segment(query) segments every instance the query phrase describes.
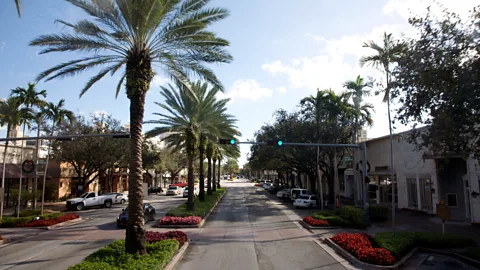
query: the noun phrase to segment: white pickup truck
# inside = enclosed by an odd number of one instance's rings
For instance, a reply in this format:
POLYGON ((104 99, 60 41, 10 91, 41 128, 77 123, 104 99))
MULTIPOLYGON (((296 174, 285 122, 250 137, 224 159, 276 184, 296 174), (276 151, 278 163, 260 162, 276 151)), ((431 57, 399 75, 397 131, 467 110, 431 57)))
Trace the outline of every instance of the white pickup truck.
POLYGON ((80 211, 87 208, 99 206, 102 207, 110 208, 114 202, 114 195, 98 195, 97 192, 87 192, 82 195, 78 198, 70 199, 66 201, 66 205, 67 209, 72 210, 76 210, 80 211))

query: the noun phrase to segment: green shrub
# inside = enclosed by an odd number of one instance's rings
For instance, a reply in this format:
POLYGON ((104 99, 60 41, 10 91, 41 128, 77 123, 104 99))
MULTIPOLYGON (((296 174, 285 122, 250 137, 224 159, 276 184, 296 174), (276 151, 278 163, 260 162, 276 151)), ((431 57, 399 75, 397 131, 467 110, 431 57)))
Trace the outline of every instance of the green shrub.
POLYGON ((462 236, 456 234, 448 233, 443 234, 439 232, 417 232, 415 237, 416 239, 416 246, 427 248, 433 248, 437 249, 446 248, 462 248, 476 245, 476 243, 473 239, 462 236))
POLYGON ((408 253, 415 245, 415 233, 407 232, 396 232, 394 237, 391 232, 384 232, 382 233, 377 233, 373 238, 373 243, 380 248, 384 248, 390 251, 393 256, 398 260, 408 253))
POLYGON ((134 254, 129 254, 125 253, 125 240, 118 240, 95 252, 90 255, 81 263, 67 269, 72 270, 90 270, 96 269, 109 270, 113 269, 138 270, 163 269, 167 263, 171 260, 175 253, 179 248, 179 242, 176 240, 164 240, 157 242, 146 244, 147 253, 146 255, 134 254))
POLYGON ((24 224, 32 221, 34 217, 32 216, 28 216, 30 217, 18 217, 20 218, 12 217, 3 217, 2 221, 1 222, 1 227, 14 227, 18 225, 19 224, 24 224))
MULTIPOLYGON (((42 210, 23 210, 25 211, 21 211, 19 215, 21 217, 38 216, 40 215, 41 211, 42 210)), ((16 217, 16 215, 14 214, 12 214, 12 217, 16 217)))
POLYGON ((203 218, 210 210, 222 195, 226 192, 226 188, 219 188, 211 195, 205 195, 205 201, 200 201, 198 197, 194 199, 195 210, 193 212, 187 211, 186 207, 186 203, 174 208, 167 211, 166 216, 182 217, 193 216, 199 216, 203 218))
POLYGON ((389 210, 387 205, 381 204, 372 204, 369 206, 369 210, 370 220, 373 221, 384 221, 388 220, 388 216, 389 210))
POLYGON ((368 220, 367 220, 365 211, 362 209, 351 206, 345 206, 339 209, 338 211, 338 215, 345 220, 349 221, 352 225, 354 227, 360 228, 364 228, 368 226, 368 220))
POLYGON ((332 210, 323 210, 323 211, 315 213, 314 215, 329 216, 335 216, 335 212, 332 210))

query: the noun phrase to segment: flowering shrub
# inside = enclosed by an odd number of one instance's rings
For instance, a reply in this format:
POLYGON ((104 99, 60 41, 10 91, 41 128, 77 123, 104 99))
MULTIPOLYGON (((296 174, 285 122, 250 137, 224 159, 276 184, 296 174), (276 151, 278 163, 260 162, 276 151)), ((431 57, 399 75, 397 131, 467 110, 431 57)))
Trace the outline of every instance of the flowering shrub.
POLYGON ((362 233, 347 233, 343 232, 331 238, 334 242, 347 251, 353 255, 361 261, 368 263, 379 265, 392 265, 395 263, 395 259, 389 251, 383 248, 373 248, 371 241, 371 237, 366 234, 362 233))
POLYGON ((196 225, 200 223, 202 219, 201 217, 197 216, 177 217, 170 216, 166 216, 161 218, 160 223, 162 225, 196 225))
POLYGON ((185 232, 181 231, 173 231, 163 232, 165 233, 160 232, 146 231, 145 233, 146 241, 150 243, 157 242, 163 240, 169 239, 173 239, 177 240, 180 244, 181 247, 188 239, 187 235, 185 232))
POLYGON ((75 214, 64 214, 64 215, 57 217, 45 220, 45 219, 34 220, 30 222, 21 224, 17 224, 16 227, 38 227, 51 226, 60 223, 79 218, 79 216, 75 214))
POLYGON ((307 216, 303 218, 303 221, 308 224, 312 226, 329 226, 329 225, 328 221, 324 220, 319 220, 314 218, 310 216, 307 216))

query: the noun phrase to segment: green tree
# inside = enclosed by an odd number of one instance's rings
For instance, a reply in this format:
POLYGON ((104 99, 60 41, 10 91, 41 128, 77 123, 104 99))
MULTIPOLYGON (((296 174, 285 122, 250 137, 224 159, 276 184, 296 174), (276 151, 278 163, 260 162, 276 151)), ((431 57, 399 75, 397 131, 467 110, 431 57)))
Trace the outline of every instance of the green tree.
POLYGON ((480 30, 480 6, 472 11, 471 21, 462 21, 458 15, 445 11, 441 17, 435 18, 429 13, 424 18, 416 17, 409 20, 410 24, 419 31, 419 36, 415 39, 407 39, 408 48, 399 60, 398 65, 393 74, 396 79, 395 90, 392 95, 398 99, 401 105, 397 117, 403 124, 413 123, 428 125, 428 127, 413 133, 412 142, 438 156, 448 157, 462 155, 467 156, 471 154, 480 159, 480 86, 480 48, 479 44, 480 30))
MULTIPOLYGON (((390 168, 392 183, 392 209, 395 209, 395 189, 393 157, 393 135, 390 105, 391 99, 391 82, 393 65, 397 63, 405 49, 405 44, 393 38, 392 34, 383 33, 383 41, 380 45, 373 41, 369 41, 364 43, 363 47, 370 48, 376 52, 372 55, 360 57, 360 66, 368 65, 372 66, 384 72, 386 80, 385 85, 383 102, 387 102, 390 140, 390 168)), ((392 223, 393 231, 395 234, 395 211, 392 211, 392 223)))
POLYGON ((143 222, 142 158, 142 127, 146 94, 154 75, 153 65, 159 68, 178 85, 183 85, 189 77, 196 76, 223 90, 221 83, 212 71, 203 64, 208 63, 228 63, 233 59, 224 49, 230 43, 206 29, 214 23, 228 16, 228 10, 220 8, 206 8, 208 1, 200 0, 169 1, 161 0, 91 1, 66 0, 84 11, 95 20, 84 19, 76 23, 57 20, 74 32, 38 36, 29 45, 46 47, 41 53, 72 51, 90 53, 92 56, 60 64, 41 73, 37 78, 49 80, 76 74, 100 66, 104 66, 99 73, 91 78, 80 92, 80 97, 97 82, 109 73, 113 75, 125 65, 125 70, 121 76, 116 91, 117 97, 124 82, 127 96, 130 100, 130 123, 131 129, 129 191, 129 213, 125 246, 128 253, 146 253, 143 222))
MULTIPOLYGON (((10 131, 29 119, 31 115, 31 112, 20 106, 21 104, 17 98, 10 97, 6 100, 0 100, 0 126, 5 126, 7 131, 6 137, 9 138, 10 136, 10 131)), ((2 178, 1 187, 4 188, 5 184, 5 179, 6 165, 7 161, 6 159, 8 151, 8 147, 9 141, 5 142, 3 157, 3 163, 2 178)), ((0 201, 0 220, 3 216, 3 197, 0 201)))
POLYGON ((16 5, 17 12, 19 17, 21 17, 21 1, 19 0, 14 0, 16 5))

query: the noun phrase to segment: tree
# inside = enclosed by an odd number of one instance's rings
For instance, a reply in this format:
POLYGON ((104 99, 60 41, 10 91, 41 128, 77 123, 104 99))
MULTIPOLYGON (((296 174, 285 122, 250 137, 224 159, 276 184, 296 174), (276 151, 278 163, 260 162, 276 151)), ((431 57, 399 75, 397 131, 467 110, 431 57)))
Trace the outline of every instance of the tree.
MULTIPOLYGON (((38 91, 35 88, 35 84, 28 83, 28 88, 23 88, 19 87, 12 89, 11 93, 12 97, 16 98, 25 108, 28 111, 34 107, 38 108, 42 108, 47 102, 41 98, 46 98, 47 94, 46 90, 42 90, 38 91)), ((18 195, 18 206, 17 217, 19 217, 20 211, 21 189, 20 187, 18 195)), ((20 159, 23 163, 23 152, 24 142, 22 140, 21 148, 21 152, 20 159)), ((22 136, 25 136, 25 130, 27 122, 25 120, 23 124, 22 136)), ((19 186, 22 187, 23 169, 20 172, 20 181, 19 186)), ((35 180, 35 191, 36 193, 37 182, 35 180)))
POLYGON ((154 144, 151 140, 145 139, 144 138, 142 157, 143 164, 143 168, 146 170, 150 169, 154 169, 156 165, 160 162, 161 162, 162 158, 160 150, 158 146, 154 144))
MULTIPOLYGON (((393 158, 393 135, 390 105, 391 80, 392 66, 393 64, 397 63, 401 55, 405 49, 405 44, 394 39, 392 34, 384 33, 382 46, 373 41, 369 41, 362 46, 364 47, 374 49, 375 54, 361 57, 360 62, 360 66, 370 65, 383 71, 386 77, 386 86, 384 90, 385 95, 382 101, 387 103, 390 140, 390 168, 392 183, 392 209, 395 209, 395 184, 393 158)), ((395 211, 392 211, 392 223, 393 233, 395 233, 395 211)))
MULTIPOLYGON (((10 131, 16 127, 20 125, 31 117, 31 112, 25 109, 20 107, 21 104, 17 98, 10 97, 6 100, 0 100, 0 126, 6 126, 7 133, 5 137, 10 138, 10 131)), ((6 159, 8 151, 8 147, 9 141, 6 141, 4 148, 2 177, 1 186, 3 189, 5 185, 6 159)), ((3 197, 0 203, 0 221, 3 216, 3 197)))
POLYGON ((72 33, 42 35, 32 41, 29 45, 46 47, 41 53, 72 51, 91 53, 92 56, 60 64, 41 73, 37 78, 49 80, 72 75, 99 66, 104 66, 97 75, 92 77, 81 91, 80 97, 97 82, 109 73, 113 75, 126 65, 116 90, 117 97, 124 82, 127 96, 130 100, 130 123, 131 129, 129 191, 129 212, 125 245, 127 254, 146 253, 144 229, 142 223, 143 217, 142 132, 145 99, 154 75, 153 65, 158 67, 178 85, 184 85, 189 77, 196 76, 223 90, 221 83, 212 71, 203 64, 208 63, 228 63, 233 59, 224 49, 230 43, 207 30, 210 25, 228 16, 228 10, 220 8, 206 8, 208 1, 200 0, 171 1, 159 0, 91 1, 69 0, 67 1, 81 9, 96 20, 84 19, 76 23, 57 20, 74 32, 72 33))
MULTIPOLYGON (((59 125, 63 124, 67 119, 70 124, 74 121, 74 115, 72 111, 65 109, 64 105, 66 100, 62 99, 56 104, 49 101, 43 109, 37 114, 37 119, 41 119, 45 118, 52 121, 50 132, 51 136, 54 136, 55 128, 59 125)), ((47 157, 46 161, 42 189, 43 187, 42 196, 41 214, 43 214, 44 202, 45 190, 45 186, 47 171, 50 155, 50 146, 47 152, 47 157)), ((40 130, 41 122, 39 120, 37 128, 40 130)))
POLYGON ((19 0, 13 0, 15 1, 17 12, 20 19, 21 16, 21 1, 19 0))
POLYGON ((471 154, 478 159, 480 155, 480 105, 479 101, 480 93, 480 49, 479 45, 480 21, 480 6, 472 11, 471 22, 462 21, 457 14, 444 11, 442 17, 434 18, 429 12, 424 18, 416 17, 409 19, 410 24, 418 30, 419 36, 415 39, 405 39, 409 47, 398 61, 398 65, 393 74, 396 79, 393 96, 398 99, 401 105, 397 117, 403 125, 411 122, 428 125, 428 127, 412 134, 412 141, 420 147, 426 149, 436 156, 441 156, 447 158, 462 155, 466 158, 471 154))
POLYGON ((165 149, 165 151, 164 158, 166 162, 165 165, 166 170, 170 173, 171 177, 172 185, 175 180, 176 176, 184 169, 187 167, 187 161, 188 163, 187 157, 185 153, 181 151, 173 151, 169 149, 165 149))
POLYGON ((232 158, 228 158, 224 165, 223 166, 223 170, 224 172, 229 174, 238 173, 239 169, 238 161, 237 160, 232 158))
MULTIPOLYGON (((127 152, 128 146, 124 140, 99 137, 88 137, 86 138, 77 138, 73 141, 56 141, 52 143, 52 157, 59 162, 67 162, 73 167, 79 178, 77 184, 86 187, 96 179, 103 170, 110 168, 121 159, 123 154, 127 152)), ((105 116, 100 118, 92 117, 90 121, 79 115, 75 115, 75 121, 68 123, 64 123, 57 126, 57 135, 94 134, 103 133, 114 133, 123 132, 124 130, 119 121, 109 116, 105 116)))

